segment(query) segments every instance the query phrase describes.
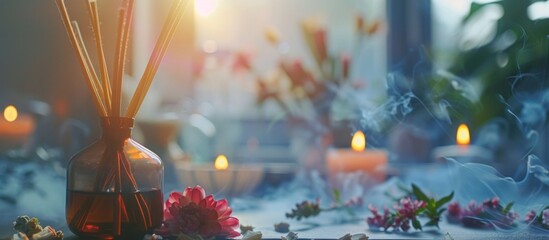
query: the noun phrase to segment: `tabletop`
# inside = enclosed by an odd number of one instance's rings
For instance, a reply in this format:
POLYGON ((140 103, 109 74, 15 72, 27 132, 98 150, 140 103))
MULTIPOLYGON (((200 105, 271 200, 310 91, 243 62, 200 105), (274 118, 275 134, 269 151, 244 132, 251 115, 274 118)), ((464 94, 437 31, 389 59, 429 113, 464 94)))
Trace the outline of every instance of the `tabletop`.
MULTIPOLYGON (((261 231, 263 235, 263 239, 279 239, 287 234, 274 232, 274 224, 280 222, 286 222, 290 224, 290 230, 298 233, 299 239, 338 239, 348 233, 354 234, 363 233, 370 237, 370 239, 484 239, 547 239, 549 236, 539 233, 535 233, 526 231, 511 233, 498 232, 493 230, 480 230, 464 228, 458 225, 449 224, 444 221, 441 223, 440 230, 432 229, 428 229, 422 232, 402 233, 373 231, 369 230, 365 221, 361 221, 345 222, 344 216, 337 212, 322 214, 317 218, 299 221, 284 218, 284 212, 280 209, 289 209, 288 207, 293 206, 291 202, 280 201, 256 200, 253 206, 247 209, 238 209, 234 211, 233 216, 239 218, 241 224, 255 226, 254 231, 261 231)), ((61 220, 49 222, 41 221, 43 225, 50 225, 55 228, 63 230, 67 239, 74 240, 82 239, 75 236, 68 230, 65 223, 61 220)), ((3 224, 0 228, 0 240, 9 239, 12 232, 9 225, 3 224)), ((0 219, 2 223, 6 222, 5 215, 1 215, 0 219)))

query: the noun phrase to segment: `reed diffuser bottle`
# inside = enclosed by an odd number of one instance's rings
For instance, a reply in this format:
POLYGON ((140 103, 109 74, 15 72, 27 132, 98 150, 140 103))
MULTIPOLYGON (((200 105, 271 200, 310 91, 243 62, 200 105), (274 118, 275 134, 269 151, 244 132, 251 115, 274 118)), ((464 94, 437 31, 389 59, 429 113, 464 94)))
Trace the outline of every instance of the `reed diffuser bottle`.
POLYGON ((161 226, 163 214, 163 196, 162 192, 163 178, 163 165, 158 156, 130 138, 133 125, 133 118, 110 118, 104 117, 102 121, 102 138, 73 157, 68 166, 67 204, 66 215, 67 221, 72 232, 83 237, 138 239, 142 238, 144 234, 149 233, 155 228, 161 226))
POLYGON ((122 0, 122 5, 118 12, 118 23, 113 75, 110 79, 105 58, 101 34, 97 0, 88 0, 88 10, 96 43, 100 74, 96 73, 83 39, 77 22, 71 20, 64 0, 55 0, 61 17, 85 78, 102 123, 102 138, 79 153, 71 159, 67 171, 67 194, 66 217, 69 227, 73 233, 85 238, 130 239, 141 239, 144 234, 161 225, 163 216, 163 183, 164 171, 162 162, 157 155, 131 139, 131 130, 136 116, 181 19, 186 6, 183 0, 174 0, 148 63, 129 105, 122 115, 121 96, 126 54, 132 23, 134 0, 122 0))

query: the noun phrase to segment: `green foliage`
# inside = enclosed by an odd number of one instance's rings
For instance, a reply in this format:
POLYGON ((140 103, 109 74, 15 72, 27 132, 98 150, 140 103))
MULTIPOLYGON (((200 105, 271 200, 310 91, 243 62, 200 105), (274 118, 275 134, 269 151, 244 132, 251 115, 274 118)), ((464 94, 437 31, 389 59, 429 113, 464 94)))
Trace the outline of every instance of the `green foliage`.
MULTIPOLYGON (((451 201, 454 195, 454 192, 437 200, 437 199, 433 197, 429 197, 416 185, 412 183, 412 192, 416 199, 423 201, 426 203, 425 207, 422 211, 423 215, 424 215, 430 220, 423 226, 434 226, 438 228, 442 213, 447 209, 442 207, 451 201)), ((416 225, 419 224, 419 220, 416 224, 413 220, 412 225, 417 229, 421 229, 421 224, 420 227, 416 228, 416 225)))
POLYGON ((502 213, 504 214, 508 214, 512 208, 514 204, 514 202, 511 202, 509 203, 503 208, 502 213))
POLYGON ((286 217, 291 219, 294 218, 298 220, 300 220, 303 218, 307 218, 316 216, 320 214, 322 210, 321 210, 319 205, 318 202, 314 202, 304 201, 295 205, 297 206, 288 213, 286 213, 286 217))
POLYGON ((469 13, 463 18, 463 26, 474 23, 486 8, 496 6, 502 10, 502 14, 496 23, 496 29, 494 37, 485 44, 481 46, 463 51, 458 54, 449 70, 452 73, 469 80, 478 81, 484 86, 480 96, 480 100, 475 107, 474 115, 477 124, 481 124, 493 118, 504 114, 505 105, 501 103, 499 95, 506 101, 513 95, 513 82, 517 78, 521 78, 525 73, 538 74, 533 82, 541 83, 548 80, 542 75, 546 70, 545 62, 548 42, 546 37, 549 33, 549 18, 531 20, 528 15, 528 9, 533 3, 547 0, 502 0, 486 3, 471 2, 469 13))

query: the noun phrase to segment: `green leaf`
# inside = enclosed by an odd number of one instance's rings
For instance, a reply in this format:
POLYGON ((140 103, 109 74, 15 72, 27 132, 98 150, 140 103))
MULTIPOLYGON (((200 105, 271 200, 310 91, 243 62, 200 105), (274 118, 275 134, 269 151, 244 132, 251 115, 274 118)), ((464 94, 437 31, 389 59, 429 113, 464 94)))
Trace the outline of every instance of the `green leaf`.
POLYGON ((452 193, 438 200, 436 203, 437 208, 438 208, 449 202, 453 199, 454 194, 453 190, 452 193))
POLYGON ((385 225, 386 226, 383 226, 386 231, 390 226, 392 226, 395 220, 395 216, 391 216, 389 217, 388 217, 387 221, 385 225))
POLYGON ((341 199, 341 194, 339 190, 335 189, 333 189, 333 194, 334 200, 336 203, 340 203, 341 199))
POLYGON ((432 220, 428 222, 423 226, 437 226, 438 228, 438 222, 432 220))
POLYGON ((429 198, 423 193, 419 187, 414 184, 412 184, 412 190, 417 199, 424 201, 428 203, 429 202, 429 198))
POLYGON ((509 202, 511 203, 508 203, 502 211, 503 215, 504 214, 510 213, 509 212, 513 206, 514 204, 514 202, 509 202))
POLYGON ((414 229, 417 229, 422 230, 422 227, 420 222, 418 222, 420 221, 416 219, 412 219, 412 227, 413 225, 414 229))
POLYGON ((438 209, 437 215, 441 215, 446 209, 447 208, 443 208, 439 210, 438 209))
POLYGON ((398 183, 397 186, 398 189, 403 192, 407 195, 411 195, 413 193, 401 183, 398 183))

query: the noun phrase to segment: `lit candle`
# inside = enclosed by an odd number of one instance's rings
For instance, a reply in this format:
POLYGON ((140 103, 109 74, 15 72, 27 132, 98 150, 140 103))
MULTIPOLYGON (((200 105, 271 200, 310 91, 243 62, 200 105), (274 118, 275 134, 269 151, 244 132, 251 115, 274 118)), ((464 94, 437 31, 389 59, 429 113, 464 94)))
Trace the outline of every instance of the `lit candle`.
POLYGON ((30 115, 24 114, 19 114, 17 109, 14 105, 9 105, 4 109, 3 113, 3 117, 0 117, 0 150, 5 150, 14 148, 19 147, 25 143, 28 138, 33 132, 35 128, 34 119, 30 115))
POLYGON ((228 160, 226 156, 224 155, 218 155, 216 158, 215 163, 214 161, 214 166, 216 170, 227 170, 229 166, 228 160))
POLYGON ((479 146, 470 145, 470 132, 468 126, 465 124, 459 124, 456 134, 456 145, 454 145, 439 147, 433 150, 433 157, 438 160, 440 159, 447 158, 463 159, 472 160, 491 160, 493 157, 493 153, 479 146))
POLYGON ((380 181, 383 181, 385 177, 385 169, 388 159, 388 155, 386 151, 382 150, 378 150, 366 149, 366 139, 364 133, 361 131, 357 131, 354 135, 351 142, 352 149, 332 149, 328 151, 326 161, 327 170, 329 175, 334 175, 338 173, 347 173, 360 171, 365 173, 380 181))
POLYGON ((230 164, 228 158, 222 154, 217 156, 213 164, 200 164, 184 162, 180 163, 176 161, 176 166, 178 170, 178 177, 184 186, 192 186, 199 185, 211 192, 222 195, 226 197, 235 196, 240 196, 254 190, 264 177, 264 170, 261 166, 249 164, 245 165, 230 164))

